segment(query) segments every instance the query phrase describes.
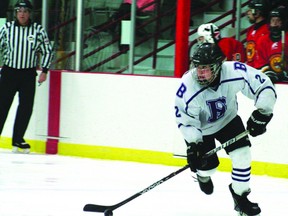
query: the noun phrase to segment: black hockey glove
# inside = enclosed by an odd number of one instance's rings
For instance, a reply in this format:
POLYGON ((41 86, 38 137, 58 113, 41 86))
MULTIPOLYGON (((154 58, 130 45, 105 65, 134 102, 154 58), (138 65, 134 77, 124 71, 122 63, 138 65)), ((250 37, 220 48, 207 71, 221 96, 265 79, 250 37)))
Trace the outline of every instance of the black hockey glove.
POLYGON ((276 73, 278 74, 279 82, 287 81, 288 79, 288 73, 285 71, 281 71, 283 72, 276 73))
POLYGON ((254 137, 262 134, 266 132, 266 127, 268 123, 269 123, 273 116, 273 114, 270 114, 270 116, 265 115, 260 113, 259 110, 254 110, 247 122, 247 130, 249 130, 250 135, 254 137))
POLYGON ((268 70, 268 71, 263 72, 269 77, 273 84, 274 83, 279 82, 280 81, 280 77, 279 76, 276 72, 268 70))
POLYGON ((204 143, 200 142, 198 144, 194 143, 187 143, 187 161, 192 172, 196 172, 196 170, 200 168, 202 163, 202 156, 203 156, 199 150, 199 147, 204 143))
POLYGON ((288 73, 285 71, 279 72, 275 72, 271 70, 268 70, 264 72, 270 79, 272 82, 273 83, 279 82, 286 81, 288 80, 288 73))

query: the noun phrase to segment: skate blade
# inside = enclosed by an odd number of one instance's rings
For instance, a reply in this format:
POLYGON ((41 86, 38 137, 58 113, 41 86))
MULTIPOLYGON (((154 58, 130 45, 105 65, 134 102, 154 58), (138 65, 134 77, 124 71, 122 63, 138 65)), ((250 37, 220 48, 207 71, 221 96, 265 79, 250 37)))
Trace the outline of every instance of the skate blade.
POLYGON ((13 147, 12 150, 13 153, 28 154, 30 153, 30 149, 22 149, 17 147, 13 147))
MULTIPOLYGON (((248 215, 242 212, 237 212, 237 216, 252 216, 252 215, 248 215)), ((254 216, 260 216, 260 214, 256 214, 258 215, 253 215, 254 216)))

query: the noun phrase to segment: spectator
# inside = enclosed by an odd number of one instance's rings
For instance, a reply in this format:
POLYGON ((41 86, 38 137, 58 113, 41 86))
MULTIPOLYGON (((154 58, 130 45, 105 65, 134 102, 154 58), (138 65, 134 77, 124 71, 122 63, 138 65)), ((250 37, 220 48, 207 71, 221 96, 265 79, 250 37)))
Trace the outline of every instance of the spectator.
POLYGON ((1 135, 10 108, 14 97, 17 91, 19 94, 19 103, 14 124, 12 141, 13 151, 21 150, 25 153, 29 153, 30 149, 30 145, 23 138, 29 123, 30 118, 33 110, 34 97, 35 93, 35 84, 37 75, 36 70, 38 55, 40 52, 42 55, 42 72, 39 76, 38 81, 39 84, 45 82, 52 57, 52 49, 47 34, 41 25, 31 21, 30 17, 33 7, 29 0, 20 0, 14 5, 16 21, 7 22, 0 30, 0 49, 3 55, 3 59, 4 65, 1 71, 0 86, 0 133, 1 135))
POLYGON ((268 0, 269 3, 271 7, 271 9, 275 9, 280 6, 283 6, 287 8, 288 6, 288 0, 268 0))
MULTIPOLYGON (((103 30, 103 31, 107 31, 113 34, 113 35, 117 32, 119 37, 121 34, 121 25, 120 20, 130 20, 130 17, 132 0, 123 0, 123 2, 120 6, 118 10, 108 19, 108 21, 99 25, 92 27, 92 31, 95 32, 103 30)), ((137 28, 139 26, 142 24, 141 19, 149 18, 151 13, 155 10, 155 5, 156 3, 155 0, 137 0, 137 11, 136 15, 137 17, 136 24, 136 35, 141 36, 146 36, 147 32, 142 28, 137 28), (145 6, 149 4, 149 6, 145 6), (154 4, 151 3, 155 2, 154 4)), ((119 40, 118 44, 120 52, 128 49, 128 45, 121 45, 119 40)))
MULTIPOLYGON (((142 12, 151 12, 155 10, 155 4, 152 4, 152 3, 156 1, 154 0, 136 0, 137 8, 142 10, 139 11, 142 12), (147 7, 144 7, 149 4, 150 4, 151 2, 151 5, 147 7)), ((130 5, 132 4, 132 0, 123 0, 123 3, 126 4, 130 4, 130 5)), ((141 13, 140 14, 141 16, 141 13)))
POLYGON ((270 13, 270 21, 269 25, 270 33, 260 38, 257 45, 257 61, 255 61, 255 67, 260 69, 268 75, 274 83, 280 81, 288 81, 287 76, 288 67, 287 63, 288 59, 288 33, 286 32, 287 28, 287 20, 285 7, 278 7, 280 8, 273 9, 270 13))
POLYGON ((198 46, 203 43, 206 42, 211 43, 215 43, 218 45, 228 61, 235 61, 244 62, 246 61, 245 50, 243 44, 239 41, 231 37, 221 37, 220 29, 214 24, 212 23, 206 23, 208 24, 203 24, 199 26, 197 32, 198 36, 197 41, 198 39, 198 46))
MULTIPOLYGON (((152 3, 156 1, 154 0, 137 0, 136 2, 137 6, 137 10, 136 14, 137 18, 143 19, 144 18, 149 18, 149 13, 153 12, 155 9, 155 2, 154 4, 152 3), (148 5, 149 3, 149 6, 145 6, 148 5)), ((129 20, 130 18, 131 8, 132 0, 123 0, 123 2, 120 6, 117 12, 116 11, 108 22, 119 20, 121 17, 123 21, 124 20, 129 20)), ((138 24, 139 26, 139 19, 136 24, 137 25, 138 24)), ((113 27, 114 31, 116 26, 113 27)))
POLYGON ((246 52, 247 64, 250 66, 255 67, 255 60, 257 49, 256 51, 256 46, 258 42, 259 38, 260 38, 264 35, 269 33, 269 30, 266 18, 269 12, 269 8, 265 0, 251 0, 248 6, 249 6, 249 10, 247 12, 247 16, 249 20, 249 22, 253 25, 248 28, 246 38, 246 52))

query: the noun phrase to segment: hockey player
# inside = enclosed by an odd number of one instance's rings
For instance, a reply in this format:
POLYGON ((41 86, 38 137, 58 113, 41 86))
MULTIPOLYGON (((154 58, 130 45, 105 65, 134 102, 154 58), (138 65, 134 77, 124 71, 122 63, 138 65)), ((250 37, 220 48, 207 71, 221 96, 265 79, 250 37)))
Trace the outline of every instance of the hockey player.
POLYGON ((288 34, 286 31, 286 12, 285 7, 278 7, 280 8, 273 9, 270 13, 270 18, 269 25, 270 33, 260 38, 258 42, 257 49, 258 50, 256 59, 255 63, 255 67, 262 70, 264 72, 270 77, 273 83, 280 81, 288 81, 287 76, 288 67, 287 63, 288 59, 288 34))
POLYGON ((211 43, 215 43, 218 45, 228 61, 234 61, 245 62, 246 60, 246 56, 244 47, 242 43, 232 37, 221 37, 220 29, 215 24, 211 23, 206 23, 208 24, 203 24, 198 27, 197 32, 198 36, 197 41, 198 39, 198 45, 199 45, 205 42, 211 43))
MULTIPOLYGON (((218 156, 215 154, 203 160, 202 156, 215 147, 215 140, 216 138, 221 144, 246 130, 240 116, 237 113, 237 104, 236 93, 241 92, 250 99, 254 100, 256 109, 253 112, 247 122, 247 129, 252 137, 262 134, 266 131, 266 126, 270 121, 273 115, 273 110, 276 99, 276 93, 272 82, 264 73, 246 64, 234 61, 223 61, 224 57, 218 47, 210 43, 203 43, 196 51, 193 56, 193 61, 194 67, 183 75, 180 86, 176 94, 175 105, 175 112, 177 125, 181 132, 187 145, 187 161, 190 167, 191 171, 196 173, 200 188, 205 194, 212 194, 214 187, 212 181, 211 176, 216 170, 219 164, 218 156)), ((251 144, 248 135, 225 148, 226 153, 231 157, 233 169, 232 172, 232 182, 229 186, 230 191, 234 200, 235 210, 242 214, 251 215, 257 215, 262 211, 257 203, 250 202, 247 197, 250 192, 251 155, 250 148, 251 144)))
POLYGON ((250 66, 255 67, 255 63, 256 53, 257 52, 256 47, 257 44, 259 39, 260 38, 264 35, 269 33, 269 30, 266 18, 269 12, 269 8, 268 5, 265 0, 251 0, 248 6, 249 6, 249 10, 247 11, 247 15, 249 22, 254 25, 250 26, 247 30, 246 39, 246 52, 247 64, 250 66))

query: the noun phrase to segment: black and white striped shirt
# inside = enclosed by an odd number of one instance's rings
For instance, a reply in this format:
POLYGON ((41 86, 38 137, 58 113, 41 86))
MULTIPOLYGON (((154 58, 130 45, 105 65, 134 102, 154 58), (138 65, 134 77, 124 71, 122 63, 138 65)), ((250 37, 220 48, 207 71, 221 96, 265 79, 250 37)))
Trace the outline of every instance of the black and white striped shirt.
POLYGON ((43 27, 39 24, 31 22, 28 26, 20 26, 17 21, 11 21, 3 25, 0 30, 0 50, 3 56, 3 63, 9 67, 17 69, 26 69, 33 68, 37 67, 39 56, 38 54, 39 52, 42 56, 41 66, 44 72, 49 68, 52 60, 53 55, 51 46, 46 32, 43 27))

